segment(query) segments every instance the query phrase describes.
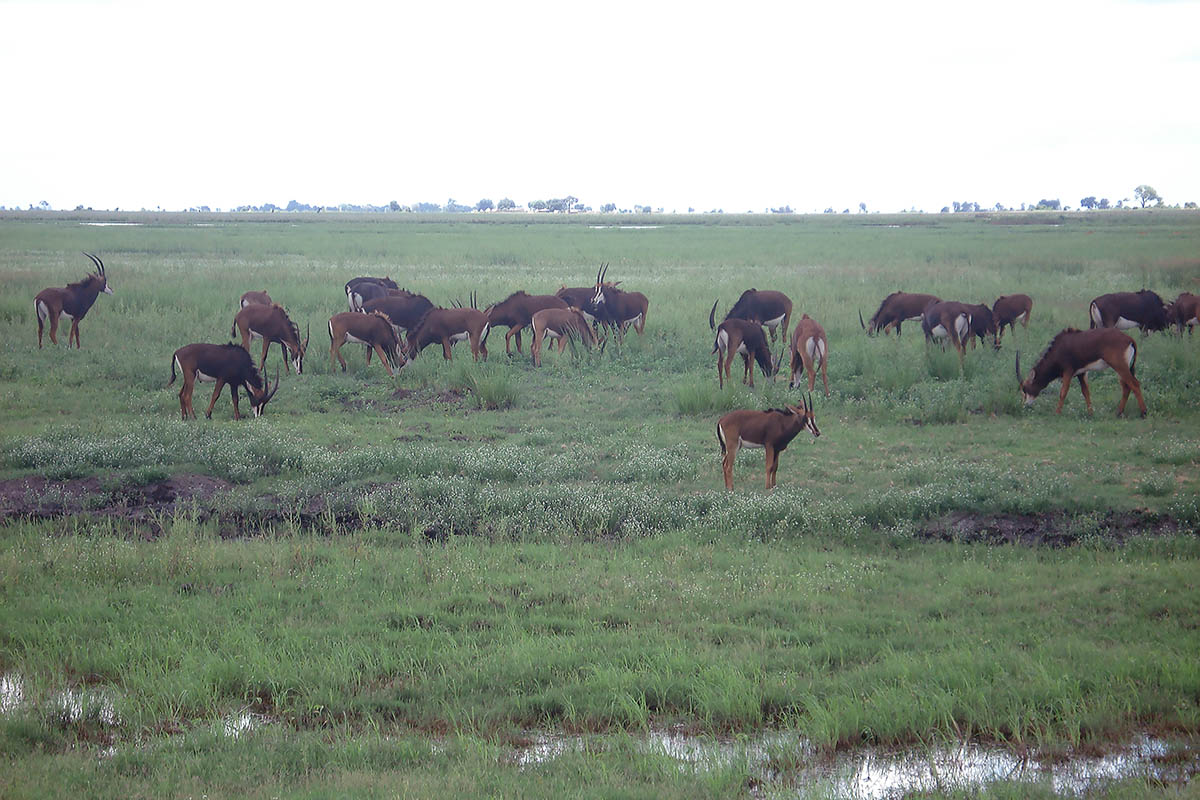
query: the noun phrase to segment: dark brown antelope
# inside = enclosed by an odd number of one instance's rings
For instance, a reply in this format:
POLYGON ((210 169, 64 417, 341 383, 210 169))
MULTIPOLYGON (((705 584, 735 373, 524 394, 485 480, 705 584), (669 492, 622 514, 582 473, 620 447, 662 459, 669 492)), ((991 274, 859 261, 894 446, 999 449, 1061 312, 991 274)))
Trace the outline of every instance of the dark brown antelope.
POLYGON ((42 348, 44 323, 49 320, 49 336, 53 344, 57 344, 57 330, 60 316, 65 316, 72 321, 68 337, 68 348, 73 340, 77 348, 81 349, 79 337, 79 324, 92 306, 100 293, 113 294, 112 289, 108 286, 104 266, 99 258, 89 253, 84 253, 96 266, 98 272, 90 274, 80 281, 61 288, 47 288, 38 293, 34 299, 35 313, 38 324, 38 345, 42 348))
POLYGON ((1016 323, 1020 322, 1027 329, 1033 303, 1031 297, 1025 294, 1013 294, 999 297, 992 306, 992 313, 997 332, 996 340, 998 345, 1001 340, 1005 327, 1014 328, 1016 323))
POLYGON ((413 359, 428 345, 438 342, 442 343, 444 360, 452 360, 451 347, 454 342, 468 340, 475 361, 482 357, 487 360, 486 340, 490 327, 486 315, 474 308, 431 308, 408 333, 406 355, 409 360, 413 359))
POLYGON ((251 304, 268 305, 272 305, 272 301, 268 293, 265 291, 247 291, 241 296, 239 305, 242 309, 251 304))
POLYGON ((393 367, 399 369, 406 363, 401 352, 401 340, 390 320, 381 312, 362 313, 356 312, 342 312, 330 318, 328 326, 331 342, 331 370, 335 359, 340 362, 342 371, 346 372, 347 364, 341 353, 341 347, 347 342, 365 344, 367 364, 369 368, 372 352, 377 353, 389 377, 394 375, 393 367))
POLYGON ((930 303, 940 302, 940 298, 929 294, 919 294, 900 292, 894 292, 885 298, 876 312, 869 322, 864 323, 859 311, 860 323, 870 337, 881 331, 886 335, 894 327, 898 337, 902 333, 901 328, 904 321, 921 318, 923 312, 930 303))
POLYGON ((971 314, 970 307, 963 303, 950 301, 930 303, 922 314, 921 323, 927 341, 938 339, 949 339, 959 354, 961 364, 965 356, 966 342, 970 335, 971 325, 971 314))
POLYGON ((1164 330, 1167 326, 1165 304, 1155 292, 1148 290, 1142 290, 1138 292, 1122 292, 1103 295, 1094 299, 1089 306, 1090 328, 1114 328, 1122 330, 1138 327, 1144 332, 1164 330))
POLYGON ((975 350, 977 338, 981 346, 985 343, 987 337, 991 336, 993 349, 1000 349, 997 329, 992 311, 986 304, 967 304, 967 308, 970 314, 970 324, 967 337, 970 342, 971 348, 975 350))
POLYGON ((428 311, 434 307, 431 301, 423 295, 407 293, 381 297, 369 300, 362 304, 361 311, 369 313, 377 311, 384 313, 391 321, 393 325, 406 331, 410 331, 428 311))
POLYGON ((384 295, 388 289, 398 289, 397 284, 389 277, 378 278, 374 277, 356 277, 346 283, 345 289, 350 311, 359 311, 367 300, 384 295))
MULTIPOLYGON (((737 301, 725 316, 723 320, 740 319, 755 322, 768 328, 772 342, 775 341, 777 327, 782 326, 780 333, 783 341, 788 341, 787 334, 792 307, 792 302, 789 297, 781 292, 769 290, 758 290, 751 288, 743 292, 737 301)), ((716 305, 710 315, 711 328, 716 305)))
POLYGON ((1174 325, 1182 337, 1184 325, 1191 336, 1194 326, 1200 324, 1200 296, 1187 292, 1183 292, 1166 308, 1167 324, 1174 325))
POLYGON ((825 332, 822 326, 804 313, 793 332, 791 342, 791 371, 789 382, 790 388, 799 388, 802 368, 807 374, 809 393, 815 387, 816 367, 819 363, 826 396, 829 396, 827 373, 827 341, 825 332))
POLYGON ((564 310, 568 308, 568 304, 556 295, 530 295, 523 291, 517 291, 510 295, 503 301, 489 305, 484 311, 491 326, 506 325, 510 327, 505 336, 506 355, 511 355, 511 342, 514 336, 518 353, 522 353, 521 331, 532 324, 533 317, 536 313, 545 309, 553 309, 564 310))
POLYGON ((1048 384, 1057 379, 1061 380, 1061 389, 1056 413, 1061 413, 1073 376, 1077 377, 1090 415, 1093 411, 1087 377, 1088 372, 1111 367, 1118 373, 1122 390, 1122 396, 1117 409, 1118 416, 1122 415, 1130 392, 1135 393, 1143 418, 1147 411, 1140 384, 1134 374, 1138 347, 1131 337, 1113 328, 1098 328, 1085 331, 1068 328, 1056 335, 1024 381, 1022 381, 1018 351, 1016 361, 1016 373, 1024 403, 1028 407, 1048 384))
POLYGON ((531 354, 534 366, 541 366, 541 355, 546 339, 557 340, 559 353, 564 351, 569 338, 578 336, 589 349, 599 342, 591 325, 583 314, 576 308, 547 308, 536 312, 532 317, 533 339, 531 346, 531 354))
POLYGON ((726 489, 733 490, 733 471, 737 453, 740 447, 763 448, 765 452, 766 474, 766 487, 769 491, 775 487, 779 455, 799 433, 807 429, 814 438, 821 436, 816 424, 811 394, 800 406, 787 406, 783 409, 757 410, 736 410, 723 415, 717 423, 717 436, 723 456, 723 471, 726 489))
POLYGON ((719 384, 722 389, 725 379, 731 379, 731 365, 735 355, 742 355, 745 368, 743 382, 753 387, 753 368, 752 359, 757 362, 765 377, 770 377, 776 374, 783 354, 773 360, 768 342, 761 325, 757 322, 734 318, 725 320, 719 325, 714 325, 716 304, 710 315, 710 325, 716 332, 712 353, 718 354, 717 365, 719 384))
POLYGON ((196 380, 217 383, 205 414, 211 419, 213 408, 224 386, 228 384, 230 388, 235 419, 240 419, 238 400, 239 389, 244 389, 251 400, 253 416, 260 417, 266 404, 278 390, 278 373, 274 386, 262 379, 248 352, 237 344, 215 344, 197 343, 184 346, 175 351, 171 364, 171 378, 167 386, 173 385, 178 367, 184 379, 179 395, 183 420, 197 417, 191 401, 196 380))
POLYGON ((241 309, 235 317, 230 336, 237 336, 240 331, 243 347, 248 353, 251 339, 261 339, 263 344, 259 369, 263 371, 271 343, 278 343, 285 354, 285 368, 289 373, 294 366, 297 375, 302 374, 302 364, 309 339, 307 332, 303 341, 300 340, 298 327, 292 322, 283 308, 279 304, 265 305, 251 304, 241 309))
POLYGON ((602 282, 608 268, 605 264, 590 304, 596 311, 596 316, 607 323, 616 331, 619 344, 623 341, 624 334, 631 324, 639 335, 643 334, 648 308, 648 299, 641 292, 628 292, 618 289, 616 283, 602 282))

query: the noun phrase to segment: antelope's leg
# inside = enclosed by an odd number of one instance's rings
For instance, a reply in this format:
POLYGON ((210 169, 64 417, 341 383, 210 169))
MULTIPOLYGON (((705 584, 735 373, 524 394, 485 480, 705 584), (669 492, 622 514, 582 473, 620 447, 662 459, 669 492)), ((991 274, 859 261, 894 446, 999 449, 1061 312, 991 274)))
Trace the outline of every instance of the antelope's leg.
POLYGON ((1084 397, 1087 411, 1090 416, 1093 412, 1093 409, 1090 397, 1090 389, 1086 377, 1086 373, 1082 373, 1077 376, 1079 384, 1084 397))
POLYGON ((38 321, 38 346, 40 350, 43 346, 43 332, 44 324, 43 320, 40 315, 37 315, 38 321))
POLYGON ((718 349, 717 354, 718 355, 717 362, 717 369, 719 380, 719 385, 722 390, 723 388, 724 379, 723 362, 723 358, 724 354, 718 349))
POLYGON ((726 451, 723 460, 723 472, 725 483, 727 490, 733 490, 733 473, 736 456, 740 443, 736 436, 731 439, 726 435, 726 451))
MULTIPOLYGON (((265 362, 267 358, 270 344, 270 340, 263 336, 263 345, 259 368, 261 372, 265 372, 265 362)), ((285 363, 285 367, 290 375, 290 366, 286 357, 286 351, 285 353, 284 361, 285 363)))
POLYGON ((209 404, 206 411, 206 418, 211 419, 211 415, 216 402, 221 392, 225 385, 225 380, 218 378, 209 404))
POLYGON ((68 346, 69 348, 73 338, 77 349, 81 349, 81 345, 79 341, 78 318, 73 318, 68 338, 68 346))
MULTIPOLYGON (((179 393, 179 397, 181 408, 181 415, 183 420, 187 420, 189 415, 189 409, 191 405, 191 398, 194 385, 194 377, 190 379, 185 373, 183 384, 179 393)), ((192 414, 194 419, 194 410, 192 414)))
POLYGON ((743 380, 744 385, 747 383, 752 389, 754 387, 753 376, 753 363, 749 354, 743 354, 745 372, 743 380))
MULTIPOLYGON (((380 361, 385 367, 386 372, 389 376, 393 376, 394 373, 380 345, 377 342, 374 346, 374 350, 378 355, 380 361)), ((371 350, 368 350, 368 357, 369 357, 371 350)))
MULTIPOLYGON (((821 374, 826 397, 829 397, 829 392, 827 376, 827 359, 823 356, 821 363, 821 374)), ((811 392, 811 385, 810 390, 811 392)))
POLYGON ((1122 397, 1118 407, 1118 416, 1122 415, 1124 411, 1130 391, 1134 393, 1139 405, 1140 413, 1144 418, 1147 413, 1147 408, 1142 393, 1140 383, 1127 367, 1126 370, 1118 372, 1121 381, 1122 389, 1122 397))
POLYGON ((1059 402, 1057 403, 1056 413, 1061 413, 1065 399, 1068 393, 1071 381, 1071 375, 1069 370, 1061 377, 1061 386, 1059 402))
POLYGON ((778 463, 778 452, 769 444, 764 445, 765 456, 766 478, 766 488, 769 490, 774 488, 778 463))
POLYGON ((230 383, 231 397, 235 415, 235 420, 240 420, 239 403, 239 389, 237 383, 230 383))
POLYGON ((340 363, 342 372, 347 371, 347 364, 340 352, 340 349, 343 342, 335 342, 331 341, 331 370, 336 359, 340 363))

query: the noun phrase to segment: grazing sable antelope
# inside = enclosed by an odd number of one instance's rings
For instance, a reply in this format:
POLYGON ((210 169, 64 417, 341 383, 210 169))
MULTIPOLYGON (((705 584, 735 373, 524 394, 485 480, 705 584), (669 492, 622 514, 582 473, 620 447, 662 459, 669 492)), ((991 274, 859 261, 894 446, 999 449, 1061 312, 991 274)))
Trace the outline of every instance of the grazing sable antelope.
POLYGON ((376 286, 394 290, 399 288, 395 282, 389 277, 378 278, 374 277, 356 277, 346 283, 345 289, 350 311, 358 311, 366 300, 383 295, 369 286, 376 286), (357 291, 358 286, 364 286, 362 292, 357 291), (370 296, 365 298, 364 294, 370 296))
POLYGON ((430 309, 408 332, 406 353, 407 359, 412 360, 428 345, 438 342, 442 343, 444 360, 452 360, 451 347, 454 342, 468 340, 475 362, 482 356, 487 361, 486 339, 490 328, 486 315, 474 308, 435 308, 430 309))
POLYGON ((1147 411, 1140 384, 1134 374, 1138 346, 1130 336, 1112 328, 1098 328, 1085 331, 1068 328, 1056 335, 1024 381, 1022 381, 1018 351, 1016 362, 1016 373, 1025 406, 1031 406, 1038 394, 1053 380, 1060 379, 1062 383, 1056 413, 1061 413, 1073 377, 1077 377, 1090 415, 1093 411, 1086 373, 1110 366, 1118 373, 1122 390, 1122 396, 1117 409, 1118 416, 1122 415, 1130 392, 1135 393, 1143 418, 1147 411))
POLYGON ((884 299, 873 317, 867 323, 863 322, 861 312, 859 312, 860 324, 870 336, 881 331, 886 335, 893 326, 900 337, 903 322, 921 317, 924 310, 931 303, 940 302, 940 298, 933 295, 898 292, 894 292, 884 299))
POLYGON ((426 313, 434 307, 429 299, 419 294, 405 293, 391 295, 370 300, 363 303, 360 311, 370 313, 377 311, 384 313, 395 327, 410 331, 426 313))
POLYGON ((336 358, 344 372, 348 369, 340 348, 348 341, 365 345, 368 368, 373 350, 377 354, 389 377, 394 375, 393 367, 400 368, 406 364, 401 353, 401 342, 395 328, 387 316, 380 311, 370 313, 344 312, 334 315, 329 321, 328 326, 331 342, 331 369, 336 358))
POLYGON ((242 309, 251 304, 268 305, 272 305, 272 301, 266 290, 262 291, 247 291, 241 296, 239 305, 242 309))
POLYGON ((829 396, 827 376, 827 341, 825 332, 822 326, 804 313, 793 332, 791 342, 791 371, 789 382, 790 388, 799 388, 801 369, 806 371, 808 379, 808 390, 810 394, 815 385, 816 365, 819 363, 826 396, 829 396))
POLYGON ((589 349, 598 343, 597 337, 585 316, 576 308, 549 308, 540 310, 533 314, 532 321, 534 336, 531 346, 531 354, 534 366, 541 366, 541 355, 546 338, 558 341, 558 349, 560 353, 564 352, 569 337, 578 336, 589 349))
POLYGON ((82 280, 61 288, 47 288, 38 293, 34 298, 35 314, 38 324, 38 345, 42 348, 44 322, 49 319, 49 335, 52 343, 57 344, 57 330, 60 316, 65 316, 71 320, 71 327, 68 336, 68 348, 73 340, 77 348, 81 349, 79 337, 79 324, 92 306, 100 293, 114 294, 107 282, 103 262, 94 255, 84 252, 95 265, 98 271, 88 275, 82 280))
POLYGON ((606 321, 617 331, 618 343, 623 342, 623 336, 631 324, 639 335, 643 335, 648 307, 648 299, 641 292, 627 292, 619 289, 612 283, 598 284, 591 306, 596 309, 597 315, 606 321))
POLYGON ((1162 300, 1154 291, 1142 290, 1138 292, 1123 292, 1106 294, 1094 299, 1089 306, 1090 317, 1089 328, 1115 328, 1122 330, 1138 327, 1144 332, 1164 330, 1167 326, 1165 306, 1162 300))
POLYGON ((251 339, 261 339, 263 343, 262 353, 259 369, 265 369, 265 361, 271 344, 277 342, 285 353, 285 368, 289 373, 294 366, 297 375, 302 374, 302 363, 309 339, 307 332, 303 341, 300 340, 298 328, 290 319, 284 309, 279 304, 265 305, 251 304, 241 309, 235 317, 231 331, 231 337, 241 333, 242 341, 241 345, 248 353, 251 339))
POLYGON ((514 336, 518 353, 522 353, 521 331, 532 324, 533 317, 536 313, 545 309, 553 309, 564 310, 568 308, 568 304, 556 295, 529 295, 524 290, 515 292, 502 301, 489 305, 484 311, 491 326, 504 325, 510 326, 505 336, 506 355, 511 355, 511 342, 514 336))
POLYGON ((712 353, 718 353, 717 366, 720 387, 723 389, 724 380, 731 379, 731 366, 734 356, 738 354, 742 355, 745 369, 743 381, 753 387, 753 373, 752 358, 757 362, 765 377, 770 377, 776 374, 782 357, 782 351, 778 358, 773 359, 762 327, 758 322, 735 318, 725 320, 718 325, 715 324, 715 303, 710 315, 710 326, 716 333, 712 353))
MULTIPOLYGON (((756 322, 769 329, 772 342, 776 339, 776 328, 782 324, 781 341, 787 341, 787 333, 792 307, 792 302, 789 297, 781 292, 769 290, 760 291, 752 288, 743 292, 736 302, 725 315, 724 320, 739 319, 756 322)), ((714 314, 710 312, 710 326, 714 314)))
POLYGON ((779 455, 801 431, 808 430, 814 438, 821 436, 816 424, 811 394, 800 406, 787 406, 783 409, 757 410, 736 410, 723 415, 717 423, 717 436, 723 456, 723 471, 726 489, 733 490, 733 468, 739 447, 763 448, 765 452, 766 472, 766 489, 775 488, 779 455))
POLYGON ((981 346, 985 341, 987 336, 991 336, 993 349, 1000 349, 999 341, 994 316, 990 308, 985 304, 967 304, 970 315, 970 325, 967 337, 973 350, 976 346, 976 337, 981 346))
POLYGON ((1030 296, 1025 294, 1013 294, 999 297, 993 305, 992 310, 993 319, 997 329, 996 341, 998 346, 1004 332, 1004 327, 1015 328, 1015 322, 1021 322, 1023 327, 1027 329, 1028 323, 1032 308, 1033 302, 1030 296))
POLYGON ((965 356, 966 339, 970 337, 971 323, 971 309, 966 304, 950 301, 931 303, 924 311, 920 320, 927 341, 948 338, 958 352, 961 364, 965 356))
POLYGON ((562 286, 554 295, 564 301, 568 307, 576 307, 594 327, 603 321, 597 318, 597 311, 590 303, 595 294, 595 287, 570 287, 562 286))
POLYGON ((260 417, 266 404, 278 390, 278 373, 273 387, 261 378, 248 352, 237 344, 216 344, 197 343, 184 346, 175 351, 171 364, 171 377, 168 388, 175 382, 177 365, 183 375, 183 385, 179 394, 183 420, 197 417, 191 401, 196 380, 217 383, 205 414, 210 419, 215 404, 223 387, 228 384, 230 388, 235 418, 240 419, 238 400, 239 388, 244 389, 250 398, 254 417, 260 417))
POLYGON ((1183 292, 1165 309, 1168 323, 1175 326, 1182 337, 1185 324, 1191 336, 1194 326, 1200 324, 1200 297, 1189 292, 1183 292))

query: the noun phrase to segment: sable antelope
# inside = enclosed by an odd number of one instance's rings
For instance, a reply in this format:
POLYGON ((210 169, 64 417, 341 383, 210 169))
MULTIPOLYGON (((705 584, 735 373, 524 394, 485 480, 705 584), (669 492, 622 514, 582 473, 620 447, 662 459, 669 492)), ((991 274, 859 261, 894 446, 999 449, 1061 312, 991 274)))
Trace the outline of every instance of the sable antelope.
POLYGON ((240 299, 240 307, 243 308, 251 304, 272 305, 272 301, 268 293, 265 291, 248 291, 243 294, 240 299))
POLYGON ((530 295, 523 291, 516 291, 501 302, 490 304, 484 311, 491 326, 502 325, 510 326, 505 336, 506 355, 511 355, 511 341, 514 336, 518 353, 522 353, 521 338, 521 331, 532 324, 533 317, 536 313, 545 309, 565 310, 569 305, 556 295, 530 295))
POLYGON ((800 406, 787 406, 783 409, 757 410, 736 410, 723 415, 717 423, 717 436, 723 456, 723 471, 726 489, 733 490, 733 468, 739 447, 763 448, 765 452, 766 474, 766 489, 775 488, 779 455, 801 431, 808 430, 814 438, 821 436, 816 424, 811 394, 800 406))
POLYGON ((38 349, 42 348, 44 322, 49 319, 49 335, 52 343, 57 344, 57 330, 60 316, 65 316, 71 320, 71 327, 68 336, 68 348, 73 340, 77 348, 81 349, 79 334, 79 324, 92 306, 100 293, 113 294, 112 289, 108 286, 103 262, 97 256, 84 252, 97 268, 97 272, 87 275, 84 279, 61 288, 45 288, 35 296, 34 303, 38 326, 38 349))
POLYGON ((393 366, 403 367, 405 362, 401 353, 401 342, 394 326, 384 313, 376 311, 371 313, 343 312, 334 315, 329 321, 328 327, 331 341, 331 369, 335 356, 344 373, 348 368, 340 350, 347 341, 366 345, 366 362, 369 367, 372 351, 377 353, 389 376, 394 376, 393 366))
POLYGON ((591 324, 595 325, 601 322, 597 317, 597 310, 593 307, 591 302, 595 295, 596 287, 570 287, 562 286, 554 295, 564 301, 568 307, 576 307, 591 324))
POLYGON ((442 342, 444 359, 451 360, 451 347, 454 342, 468 340, 474 358, 477 362, 481 355, 486 362, 487 358, 486 340, 490 327, 486 314, 474 308, 435 308, 430 309, 408 333, 406 355, 409 360, 415 358, 425 347, 436 342, 442 342))
POLYGON ((267 305, 251 304, 241 309, 235 317, 230 335, 235 337, 240 330, 242 341, 242 347, 249 352, 250 339, 261 339, 263 343, 260 370, 265 369, 265 362, 271 343, 279 343, 281 349, 285 351, 285 368, 289 373, 294 366, 297 375, 302 374, 302 363, 309 339, 307 331, 303 341, 300 340, 298 328, 295 323, 291 321, 283 307, 277 304, 267 305))
POLYGON ((1027 294, 1013 294, 999 297, 992 306, 992 313, 996 329, 996 342, 998 346, 1002 338, 1005 327, 1015 328, 1015 322, 1021 322, 1023 327, 1027 329, 1033 303, 1032 299, 1027 294))
POLYGON ((1016 373, 1025 406, 1031 406, 1038 394, 1054 379, 1061 379, 1061 390, 1056 412, 1060 414, 1073 377, 1077 377, 1090 415, 1093 411, 1086 373, 1110 366, 1118 373, 1123 394, 1117 409, 1118 416, 1123 414, 1130 391, 1135 394, 1143 417, 1148 413, 1140 385, 1134 374, 1138 346, 1130 336, 1112 328, 1098 328, 1085 331, 1068 328, 1056 335, 1024 381, 1022 381, 1018 351, 1016 362, 1016 373))
MULTIPOLYGON (((744 291, 725 316, 723 320, 738 319, 756 322, 769 329, 772 342, 776 339, 776 328, 782 324, 781 341, 787 341, 787 332, 793 303, 788 296, 778 291, 766 290, 760 291, 752 288, 744 291)), ((710 312, 710 328, 713 316, 710 312)))
POLYGON ((799 388, 801 369, 806 371, 808 379, 808 390, 810 394, 815 385, 816 366, 819 362, 822 380, 827 398, 829 394, 827 375, 827 341, 825 332, 822 326, 804 313, 793 332, 791 342, 791 371, 789 382, 790 388, 799 388))
POLYGON ((389 277, 378 278, 374 277, 356 277, 346 283, 345 289, 350 311, 359 311, 366 300, 383 295, 371 287, 381 287, 385 289, 398 289, 397 284, 389 277), (361 286, 361 291, 357 288, 361 286))
POLYGON ((1178 332, 1182 335, 1184 326, 1186 325, 1190 336, 1195 325, 1200 324, 1200 297, 1189 292, 1183 292, 1167 307, 1166 312, 1168 323, 1177 327, 1178 332))
POLYGON ((894 292, 885 298, 876 312, 869 322, 864 323, 859 311, 860 323, 870 337, 882 330, 885 336, 894 325, 897 336, 901 336, 902 322, 921 317, 924 310, 931 303, 940 302, 940 298, 929 294, 919 294, 900 292, 894 292))
POLYGON ((205 414, 210 419, 215 404, 223 387, 228 384, 230 388, 235 418, 240 419, 238 400, 239 389, 244 389, 251 400, 254 417, 260 417, 266 404, 278 390, 278 373, 274 386, 262 379, 248 352, 236 344, 216 344, 196 343, 184 346, 175 351, 171 364, 171 377, 168 388, 175 382, 177 365, 183 375, 183 385, 179 394, 183 420, 197 417, 191 401, 196 380, 217 383, 205 414))
POLYGON ((970 314, 970 323, 967 337, 973 350, 976 345, 976 337, 981 345, 985 342, 987 336, 991 335, 993 348, 999 350, 1000 346, 994 316, 990 308, 985 304, 968 304, 967 307, 970 314))
POLYGON ((960 355, 960 364, 965 356, 966 341, 970 335, 972 317, 970 307, 962 303, 950 301, 931 303, 924 311, 921 318, 921 324, 927 341, 948 338, 960 355))
POLYGON ((384 313, 395 327, 410 331, 425 314, 434 307, 429 299, 419 294, 406 293, 377 298, 365 302, 359 310, 368 313, 378 311, 384 313))
POLYGON ((540 310, 533 314, 532 323, 534 338, 530 348, 534 366, 540 366, 542 349, 546 338, 557 339, 559 353, 563 352, 569 337, 578 336, 589 349, 598 342, 596 335, 586 318, 577 308, 549 308, 540 310))
POLYGON ((1145 289, 1138 292, 1123 292, 1106 294, 1096 298, 1090 303, 1090 328, 1114 328, 1124 330, 1139 326, 1143 332, 1164 330, 1167 326, 1165 304, 1155 292, 1145 289))
MULTIPOLYGON (((597 315, 605 320, 616 330, 619 343, 623 341, 623 335, 631 324, 639 335, 643 335, 648 307, 648 299, 641 292, 627 292, 619 289, 615 283, 606 283, 602 281, 603 275, 599 278, 591 304, 597 310, 597 315)), ((606 275, 607 264, 602 269, 606 275)))
POLYGON ((734 356, 738 354, 742 355, 745 369, 743 381, 753 387, 753 375, 752 358, 757 362, 765 377, 770 377, 776 374, 782 355, 772 360, 771 352, 761 325, 757 322, 737 318, 727 319, 715 326, 715 315, 716 305, 715 303, 710 315, 710 327, 716 331, 716 335, 711 353, 718 353, 717 366, 720 387, 723 388, 724 380, 731 379, 731 366, 734 356))

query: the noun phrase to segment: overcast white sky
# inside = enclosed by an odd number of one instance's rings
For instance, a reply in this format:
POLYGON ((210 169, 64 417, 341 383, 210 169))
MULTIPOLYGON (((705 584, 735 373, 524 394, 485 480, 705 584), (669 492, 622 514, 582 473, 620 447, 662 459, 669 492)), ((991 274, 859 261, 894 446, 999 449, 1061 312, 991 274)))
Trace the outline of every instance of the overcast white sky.
POLYGON ((1075 208, 1083 196, 1130 198, 1136 185, 1148 182, 1171 204, 1200 199, 1200 2, 1007 0, 999 2, 594 2, 500 0, 448 2, 253 2, 0 0, 3 123, 0 127, 0 205, 139 209, 300 202, 313 204, 514 200, 519 204, 572 194, 586 203, 738 212, 787 205, 796 209, 937 210, 955 200, 1012 206, 1053 197, 1075 208))

